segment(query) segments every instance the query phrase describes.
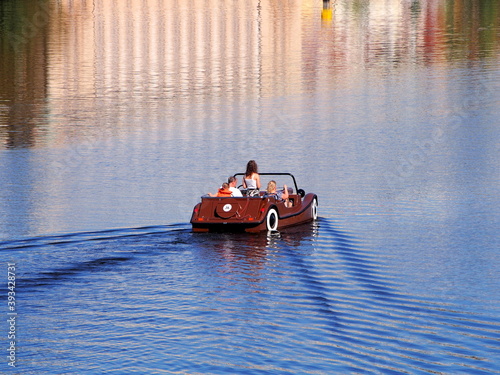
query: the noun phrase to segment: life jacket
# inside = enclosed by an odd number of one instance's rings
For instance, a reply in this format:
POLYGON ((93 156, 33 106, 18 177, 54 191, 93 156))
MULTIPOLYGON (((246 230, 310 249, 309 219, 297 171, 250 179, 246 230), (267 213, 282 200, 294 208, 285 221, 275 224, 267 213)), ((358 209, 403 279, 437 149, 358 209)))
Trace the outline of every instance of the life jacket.
POLYGON ((217 197, 230 197, 232 196, 232 192, 228 189, 229 190, 225 190, 221 188, 218 190, 217 197))

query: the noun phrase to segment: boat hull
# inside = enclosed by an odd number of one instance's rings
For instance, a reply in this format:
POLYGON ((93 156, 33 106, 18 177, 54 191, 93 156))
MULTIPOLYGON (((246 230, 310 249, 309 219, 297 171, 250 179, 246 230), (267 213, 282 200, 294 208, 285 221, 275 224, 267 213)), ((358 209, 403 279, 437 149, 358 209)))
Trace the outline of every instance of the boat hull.
POLYGON ((293 201, 293 207, 286 207, 284 203, 272 198, 257 197, 225 198, 202 197, 202 201, 195 206, 191 219, 192 228, 193 232, 246 232, 255 233, 272 230, 279 230, 284 228, 309 222, 317 218, 317 204, 318 200, 315 194, 309 193, 303 198, 299 195, 293 195, 289 198, 293 201))

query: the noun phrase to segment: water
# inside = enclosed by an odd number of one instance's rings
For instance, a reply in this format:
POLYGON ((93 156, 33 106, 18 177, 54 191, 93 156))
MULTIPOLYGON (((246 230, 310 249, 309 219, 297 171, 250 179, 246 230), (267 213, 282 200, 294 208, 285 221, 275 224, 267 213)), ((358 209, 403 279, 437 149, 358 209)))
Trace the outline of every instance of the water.
MULTIPOLYGON (((500 16, 497 1, 302 1, 290 2, 168 1, 25 1, 0 2, 0 255, 7 275, 7 262, 16 263, 16 369, 4 358, 0 372, 27 374, 115 372, 119 373, 254 374, 410 373, 481 374, 499 373, 499 226, 500 210, 499 169, 500 16), (243 171, 247 160, 256 159, 262 172, 292 172, 301 188, 319 195, 320 221, 272 236, 192 234, 188 223, 192 208, 203 193, 214 191, 229 174, 243 171)), ((3 320, 7 320, 7 289, 1 288, 3 320)), ((7 349, 8 322, 3 323, 2 344, 7 349)))

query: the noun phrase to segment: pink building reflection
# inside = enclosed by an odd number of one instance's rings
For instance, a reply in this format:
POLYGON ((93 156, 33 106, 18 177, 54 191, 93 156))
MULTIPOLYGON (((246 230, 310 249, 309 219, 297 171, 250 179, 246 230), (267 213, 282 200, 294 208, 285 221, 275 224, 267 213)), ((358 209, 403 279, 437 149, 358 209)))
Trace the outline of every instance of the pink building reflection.
MULTIPOLYGON (((2 42, 2 82, 0 86, 0 139, 5 147, 65 144, 69 140, 95 133, 100 137, 118 133, 142 132, 135 124, 151 124, 149 131, 181 132, 190 130, 183 119, 218 104, 297 94, 321 88, 333 89, 348 82, 359 80, 362 72, 373 70, 384 74, 391 69, 412 69, 420 64, 450 64, 458 60, 499 59, 499 6, 496 2, 486 6, 470 0, 448 1, 408 1, 390 0, 317 2, 312 0, 266 1, 193 0, 189 2, 174 0, 107 1, 101 0, 51 2, 44 24, 13 53, 5 37, 2 42), (325 4, 331 11, 325 19, 325 4)), ((34 9, 21 18, 33 22, 40 9, 34 9)))

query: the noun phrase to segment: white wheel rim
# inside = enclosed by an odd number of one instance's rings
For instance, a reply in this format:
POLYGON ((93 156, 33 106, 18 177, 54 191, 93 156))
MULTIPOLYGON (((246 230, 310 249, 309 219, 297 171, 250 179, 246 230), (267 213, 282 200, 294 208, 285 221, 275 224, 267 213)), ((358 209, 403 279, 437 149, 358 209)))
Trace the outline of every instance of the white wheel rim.
POLYGON ((317 213, 317 203, 316 198, 313 202, 312 207, 312 217, 315 221, 316 220, 318 216, 317 213))
POLYGON ((269 230, 277 230, 278 226, 278 216, 276 210, 273 208, 274 209, 270 209, 267 215, 266 222, 268 231, 269 230))

